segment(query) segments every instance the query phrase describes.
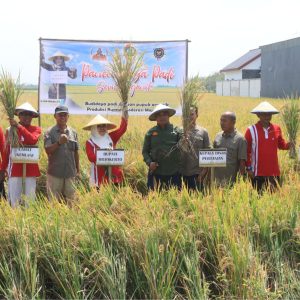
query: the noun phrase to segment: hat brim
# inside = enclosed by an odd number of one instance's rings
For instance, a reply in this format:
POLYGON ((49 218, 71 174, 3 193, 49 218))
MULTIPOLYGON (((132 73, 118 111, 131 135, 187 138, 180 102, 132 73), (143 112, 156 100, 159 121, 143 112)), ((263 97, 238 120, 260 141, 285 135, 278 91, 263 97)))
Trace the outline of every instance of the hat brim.
POLYGON ((20 116, 18 115, 22 112, 26 112, 24 111, 32 113, 32 117, 35 118, 39 117, 39 113, 37 112, 32 111, 30 110, 20 109, 16 109, 15 111, 15 115, 18 116, 20 116))
POLYGON ((279 114, 279 111, 251 111, 252 114, 259 114, 263 113, 274 114, 279 114))
POLYGON ((55 112, 55 114, 66 113, 70 114, 69 113, 69 111, 64 110, 62 111, 55 112))
POLYGON ((86 131, 92 130, 90 129, 94 126, 102 125, 106 125, 107 126, 107 130, 111 130, 116 128, 118 126, 114 124, 106 124, 102 123, 100 124, 99 122, 98 124, 94 124, 83 127, 83 130, 88 130, 86 131))
POLYGON ((54 55, 56 56, 52 56, 48 58, 48 60, 53 62, 55 58, 59 57, 63 57, 64 59, 64 61, 68 61, 71 59, 67 56, 63 55, 54 55))
POLYGON ((169 113, 169 117, 172 117, 174 114, 175 116, 176 110, 171 108, 165 108, 167 109, 162 109, 154 112, 149 115, 149 120, 152 121, 156 121, 157 115, 158 113, 166 111, 169 113))

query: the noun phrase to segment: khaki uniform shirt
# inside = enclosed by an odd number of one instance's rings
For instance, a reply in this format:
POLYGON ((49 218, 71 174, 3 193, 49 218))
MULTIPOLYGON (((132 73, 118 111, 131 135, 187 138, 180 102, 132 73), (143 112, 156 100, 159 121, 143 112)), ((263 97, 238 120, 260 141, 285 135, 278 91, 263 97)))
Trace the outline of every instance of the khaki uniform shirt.
MULTIPOLYGON (((78 137, 76 131, 70 127, 67 127, 66 132, 65 132, 69 139, 67 143, 60 145, 55 152, 48 157, 48 168, 47 173, 55 177, 62 178, 68 178, 75 177, 77 172, 75 160, 75 151, 78 151, 79 149, 78 137)), ((61 133, 59 127, 56 125, 49 129, 46 133, 44 139, 44 144, 45 148, 53 144, 57 143, 60 137, 61 133)))
POLYGON ((190 141, 192 145, 193 149, 192 153, 188 153, 184 152, 182 154, 182 175, 186 176, 199 175, 201 172, 203 168, 199 168, 199 150, 204 149, 206 149, 210 147, 210 143, 208 133, 206 129, 201 127, 196 126, 191 132, 189 138, 190 141))
POLYGON ((215 178, 217 182, 223 185, 227 184, 231 182, 235 182, 239 168, 240 160, 247 160, 247 143, 243 135, 236 130, 228 135, 225 135, 223 131, 217 134, 213 144, 214 148, 227 148, 227 156, 226 167, 215 167, 215 178))

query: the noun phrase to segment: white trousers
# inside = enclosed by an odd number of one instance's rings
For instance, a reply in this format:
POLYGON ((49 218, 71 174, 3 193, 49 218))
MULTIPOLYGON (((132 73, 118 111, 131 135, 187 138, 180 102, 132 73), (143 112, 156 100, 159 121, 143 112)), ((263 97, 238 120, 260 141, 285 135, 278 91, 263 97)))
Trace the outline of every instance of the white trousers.
MULTIPOLYGON (((8 198, 9 202, 12 207, 17 207, 19 204, 21 199, 22 193, 22 177, 9 177, 8 180, 8 198)), ((36 177, 26 177, 25 180, 25 190, 24 194, 28 200, 24 203, 27 207, 28 205, 27 201, 31 201, 35 200, 36 184, 36 177)))

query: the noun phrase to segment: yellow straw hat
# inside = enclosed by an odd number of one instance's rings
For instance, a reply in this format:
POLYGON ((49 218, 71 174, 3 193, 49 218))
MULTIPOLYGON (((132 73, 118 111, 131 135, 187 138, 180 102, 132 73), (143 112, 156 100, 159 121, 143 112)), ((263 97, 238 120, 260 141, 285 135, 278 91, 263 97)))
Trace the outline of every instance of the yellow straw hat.
POLYGON ((93 126, 100 125, 107 125, 107 129, 109 130, 113 129, 117 127, 116 125, 100 115, 95 116, 90 122, 83 127, 84 130, 91 130, 92 125, 93 126))

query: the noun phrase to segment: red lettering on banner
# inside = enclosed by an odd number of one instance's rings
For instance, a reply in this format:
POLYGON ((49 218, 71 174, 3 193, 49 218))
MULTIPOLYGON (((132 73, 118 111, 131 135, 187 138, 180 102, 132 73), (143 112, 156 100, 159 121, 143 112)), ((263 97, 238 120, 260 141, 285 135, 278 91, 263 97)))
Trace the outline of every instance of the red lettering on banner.
POLYGON ((85 79, 86 78, 110 78, 110 74, 106 71, 101 72, 93 70, 89 64, 83 64, 82 67, 82 74, 81 79, 82 77, 82 83, 85 79))
POLYGON ((148 71, 149 70, 145 69, 143 70, 142 70, 138 72, 134 81, 136 83, 138 82, 140 78, 144 79, 148 77, 148 71))
POLYGON ((169 81, 173 79, 175 76, 174 68, 172 67, 167 71, 162 71, 160 67, 161 66, 154 66, 152 74, 152 82, 155 82, 155 79, 165 79, 169 84, 169 81))

